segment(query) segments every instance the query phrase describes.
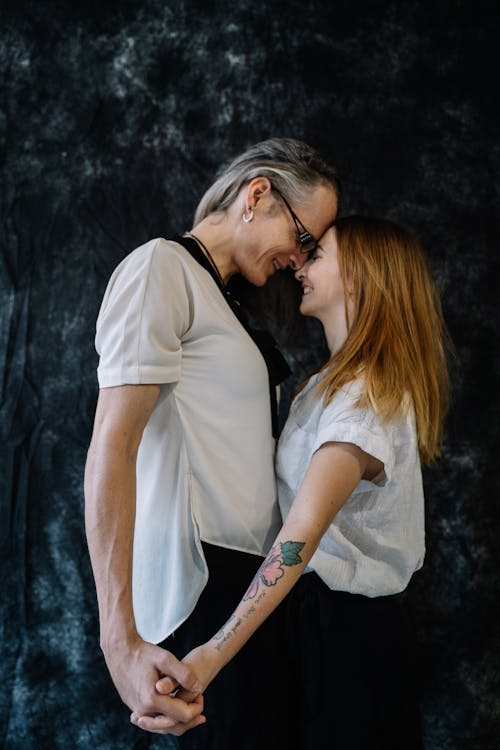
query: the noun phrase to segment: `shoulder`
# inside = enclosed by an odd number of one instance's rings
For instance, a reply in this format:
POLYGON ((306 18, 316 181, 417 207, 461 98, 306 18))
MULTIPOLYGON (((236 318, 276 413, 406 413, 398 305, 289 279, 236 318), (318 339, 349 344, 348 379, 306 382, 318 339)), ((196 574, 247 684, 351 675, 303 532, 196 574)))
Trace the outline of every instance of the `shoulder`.
POLYGON ((352 381, 336 392, 328 404, 323 404, 318 426, 320 435, 333 434, 340 440, 360 445, 366 452, 376 456, 380 455, 380 446, 384 446, 383 454, 387 459, 394 441, 394 428, 400 419, 399 415, 395 420, 388 421, 382 418, 371 405, 359 405, 360 398, 364 396, 364 383, 360 378, 352 381))
POLYGON ((118 282, 121 286, 124 283, 133 284, 148 284, 154 279, 161 284, 177 284, 182 282, 189 286, 198 275, 196 262, 181 244, 159 237, 150 240, 131 251, 119 264, 115 269, 110 279, 110 289, 118 282))
POLYGON ((358 406, 358 402, 363 393, 363 383, 359 378, 348 383, 336 392, 327 404, 321 396, 323 405, 322 416, 324 420, 334 419, 340 421, 364 422, 376 415, 371 408, 362 408, 358 406))
POLYGON ((114 270, 109 280, 103 299, 98 319, 98 327, 106 320, 119 318, 125 315, 130 316, 134 313, 142 316, 146 314, 156 316, 173 315, 175 311, 183 320, 191 320, 191 301, 198 294, 203 282, 193 265, 197 263, 179 243, 159 237, 152 239, 130 252, 114 270))
POLYGON ((391 444, 395 447, 401 444, 413 443, 417 440, 414 412, 411 401, 408 396, 402 398, 400 409, 389 418, 384 417, 374 406, 368 405, 359 406, 359 400, 364 394, 365 385, 362 379, 356 379, 345 386, 335 394, 329 404, 323 406, 320 423, 323 428, 334 423, 340 428, 344 427, 354 433, 364 433, 374 438, 391 444))
POLYGON ((146 263, 154 263, 160 265, 172 264, 176 266, 191 265, 192 258, 182 245, 172 240, 169 240, 159 237, 150 240, 132 251, 123 259, 118 268, 139 265, 146 263))

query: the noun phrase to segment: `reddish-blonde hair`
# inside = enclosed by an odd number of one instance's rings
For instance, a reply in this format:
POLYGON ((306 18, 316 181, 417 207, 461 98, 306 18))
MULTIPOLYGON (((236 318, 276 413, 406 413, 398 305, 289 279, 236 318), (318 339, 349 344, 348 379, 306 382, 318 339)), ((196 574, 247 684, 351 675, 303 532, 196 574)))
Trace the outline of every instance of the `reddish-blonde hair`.
POLYGON ((415 413, 421 461, 430 462, 438 456, 444 418, 449 405, 449 379, 446 358, 446 344, 449 340, 442 314, 440 301, 419 242, 407 231, 389 220, 352 215, 335 221, 339 268, 345 288, 353 291, 356 303, 354 319, 348 322, 348 335, 344 344, 321 369, 324 374, 320 381, 320 391, 327 405, 338 390, 354 379, 362 376, 364 388, 356 405, 362 408, 371 407, 385 421, 391 420, 404 406, 410 396, 415 413))

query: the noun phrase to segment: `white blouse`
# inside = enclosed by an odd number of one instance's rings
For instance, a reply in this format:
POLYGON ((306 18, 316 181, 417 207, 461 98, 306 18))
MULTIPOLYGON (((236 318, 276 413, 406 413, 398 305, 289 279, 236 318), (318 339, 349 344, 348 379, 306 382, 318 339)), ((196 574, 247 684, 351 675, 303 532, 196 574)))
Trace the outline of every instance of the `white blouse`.
POLYGON ((372 481, 361 480, 349 499, 338 513, 323 538, 309 565, 330 588, 373 597, 397 593, 405 589, 413 573, 422 566, 425 552, 424 501, 421 472, 414 415, 411 409, 401 412, 399 417, 389 423, 383 423, 373 411, 356 408, 354 404, 360 391, 360 382, 356 381, 337 393, 326 408, 315 390, 319 375, 314 375, 294 400, 279 442, 277 457, 277 474, 280 509, 284 518, 288 514, 313 454, 325 443, 335 441, 352 443, 384 463, 384 472, 372 481))
POLYGON ((100 388, 129 384, 161 384, 160 395, 143 434, 137 461, 137 504, 133 557, 133 605, 137 628, 144 640, 161 642, 190 615, 209 577, 200 541, 265 556, 280 526, 273 465, 274 442, 272 437, 267 368, 258 348, 234 315, 209 273, 178 243, 157 238, 134 250, 115 270, 109 282, 97 323, 96 349, 100 355, 98 374, 100 388))

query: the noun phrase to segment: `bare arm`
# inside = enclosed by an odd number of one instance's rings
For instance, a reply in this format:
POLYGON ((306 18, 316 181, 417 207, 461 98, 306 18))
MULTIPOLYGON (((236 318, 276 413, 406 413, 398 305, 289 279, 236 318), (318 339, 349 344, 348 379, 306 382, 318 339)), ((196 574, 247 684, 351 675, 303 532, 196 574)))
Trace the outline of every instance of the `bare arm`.
MULTIPOLYGON (((313 456, 289 514, 273 545, 238 606, 225 625, 207 642, 189 653, 183 660, 195 669, 205 688, 217 674, 236 654, 292 588, 304 570, 336 514, 347 500, 362 477, 373 478, 383 467, 382 463, 352 444, 344 443, 325 443, 313 456)), ((151 731, 163 731, 162 718, 135 717, 134 723, 151 731)), ((158 690, 172 690, 172 683, 167 678, 158 684, 158 690)))
POLYGON ((88 544, 97 591, 101 632, 101 647, 113 680, 122 699, 132 710, 148 715, 163 714, 164 723, 188 722, 187 728, 203 722, 201 698, 190 706, 178 698, 159 694, 155 689, 155 682, 165 674, 172 675, 180 685, 194 693, 200 692, 200 686, 193 671, 162 648, 143 641, 137 633, 132 606, 132 558, 136 495, 136 458, 143 432, 158 398, 160 388, 156 385, 136 385, 102 389, 99 396, 93 433, 85 471, 85 519, 88 544))

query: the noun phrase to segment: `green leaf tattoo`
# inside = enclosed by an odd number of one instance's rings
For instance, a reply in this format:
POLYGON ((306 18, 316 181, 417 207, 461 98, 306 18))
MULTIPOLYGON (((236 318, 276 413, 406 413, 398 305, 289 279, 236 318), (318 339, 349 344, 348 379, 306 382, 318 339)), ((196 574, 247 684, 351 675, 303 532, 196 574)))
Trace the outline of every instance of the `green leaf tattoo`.
POLYGON ((281 549, 283 556, 283 564, 287 566, 292 566, 300 563, 302 560, 299 555, 299 553, 303 547, 305 543, 299 542, 288 541, 281 544, 281 549))

